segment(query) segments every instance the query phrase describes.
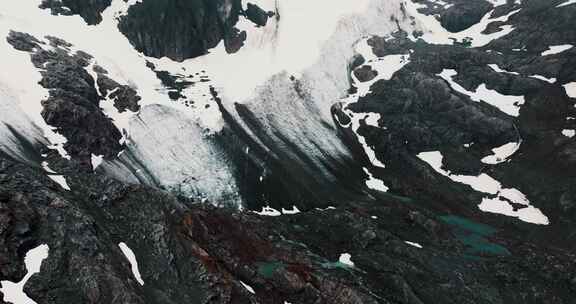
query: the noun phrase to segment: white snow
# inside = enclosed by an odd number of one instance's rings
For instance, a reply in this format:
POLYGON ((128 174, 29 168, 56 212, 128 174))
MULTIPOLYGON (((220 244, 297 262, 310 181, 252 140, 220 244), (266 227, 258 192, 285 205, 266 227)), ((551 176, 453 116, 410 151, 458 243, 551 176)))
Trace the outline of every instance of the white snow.
MULTIPOLYGON (((254 211, 252 211, 252 212, 262 216, 271 216, 276 217, 274 216, 288 215, 292 215, 297 214, 302 212, 295 206, 292 207, 292 209, 286 209, 282 208, 281 211, 275 209, 269 206, 264 206, 260 212, 254 211)), ((335 209, 332 207, 327 207, 329 208, 323 210, 331 209, 335 209)))
POLYGON ((488 89, 485 84, 480 84, 474 92, 469 91, 454 81, 453 78, 457 75, 457 71, 450 69, 445 69, 437 76, 439 76, 446 80, 454 90, 469 96, 473 100, 478 102, 483 101, 491 105, 496 107, 503 112, 512 116, 518 116, 521 105, 525 103, 524 96, 503 95, 494 90, 488 89))
POLYGON ((48 177, 58 184, 64 189, 68 191, 70 191, 71 190, 68 184, 67 183, 66 178, 62 175, 53 175, 49 174, 48 177))
POLYGON ((134 253, 124 242, 122 242, 118 244, 119 247, 130 263, 131 265, 132 272, 135 278, 140 285, 144 285, 144 282, 141 276, 135 254, 134 253))
POLYGON ((505 70, 501 68, 496 64, 488 64, 489 67, 496 72, 501 73, 505 73, 515 75, 520 75, 520 74, 516 72, 512 72, 505 70))
POLYGON ((569 44, 563 44, 565 45, 561 45, 549 46, 549 49, 541 53, 541 56, 544 56, 556 54, 563 52, 572 48, 573 48, 573 45, 569 44))
POLYGON ((389 188, 389 187, 386 186, 382 180, 375 178, 367 168, 363 168, 364 172, 368 175, 368 179, 365 182, 366 186, 371 189, 383 192, 388 192, 389 188))
POLYGON ((94 171, 103 161, 103 155, 96 155, 92 154, 91 157, 91 163, 94 171))
POLYGON ((478 206, 482 211, 496 213, 516 217, 523 221, 535 224, 548 225, 550 220, 538 209, 530 205, 529 201, 523 193, 516 189, 512 188, 503 188, 501 183, 483 172, 477 176, 465 175, 456 175, 443 168, 443 156, 440 151, 431 151, 429 152, 422 152, 416 156, 428 163, 434 170, 456 182, 468 185, 477 191, 485 193, 490 195, 483 198, 482 202, 478 206), (512 206, 509 202, 526 206, 514 212, 512 206))
POLYGON ((502 25, 500 31, 489 34, 482 33, 486 28, 489 23, 496 22, 507 22, 510 16, 515 14, 520 10, 515 10, 504 16, 493 18, 491 16, 494 10, 487 13, 480 22, 463 31, 455 33, 451 33, 442 26, 435 16, 431 15, 424 15, 417 10, 426 6, 425 4, 416 3, 411 0, 406 0, 405 2, 408 13, 416 18, 416 20, 424 27, 424 34, 419 38, 431 44, 453 44, 454 40, 461 42, 467 38, 472 38, 471 47, 482 47, 494 40, 505 36, 514 30, 513 26, 509 25, 502 25))
POLYGON ((0 290, 4 295, 3 301, 10 302, 14 304, 37 304, 23 292, 23 287, 33 274, 40 272, 41 265, 44 259, 48 258, 49 247, 45 243, 27 252, 25 258, 25 262, 27 273, 25 277, 20 282, 16 283, 8 281, 0 281, 1 286, 0 290))
POLYGON ((255 294, 255 290, 250 286, 242 281, 240 281, 241 285, 247 290, 251 293, 254 294, 255 294))
POLYGON ((282 214, 282 212, 275 209, 269 206, 266 206, 261 209, 263 210, 259 212, 255 211, 252 211, 255 213, 262 216, 281 216, 282 214))
POLYGON ((563 86, 565 89, 567 95, 572 98, 576 98, 576 82, 572 82, 564 85, 563 86))
POLYGON ((372 165, 377 166, 375 167, 385 168, 385 164, 383 163, 377 158, 376 153, 367 143, 364 137, 357 133, 357 132, 360 127, 360 120, 369 121, 374 121, 380 118, 374 118, 374 116, 380 116, 380 113, 355 113, 347 109, 343 110, 351 119, 351 127, 356 135, 358 140, 362 146, 366 155, 367 155, 372 165))
POLYGON ((316 210, 321 211, 335 210, 336 208, 332 206, 329 206, 323 209, 321 208, 315 208, 316 210))
POLYGON ((552 84, 556 82, 558 80, 555 78, 548 78, 544 76, 540 75, 531 75, 529 77, 545 81, 552 84))
POLYGON ((509 157, 516 153, 520 147, 521 142, 511 142, 496 148, 492 149, 493 153, 494 154, 484 157, 481 161, 486 164, 496 164, 501 163, 507 161, 509 157))
POLYGON ((44 161, 41 164, 42 167, 47 174, 48 177, 52 180, 57 183, 64 189, 68 191, 70 191, 71 190, 64 176, 59 174, 50 168, 48 162, 44 161))
POLYGON ((290 215, 297 214, 301 212, 297 207, 297 206, 294 205, 292 208, 293 209, 286 209, 282 208, 282 214, 290 215))
POLYGON ((567 6, 572 4, 576 4, 576 0, 569 0, 556 6, 557 8, 567 6))
POLYGON ((564 129, 563 131, 562 129, 562 134, 567 137, 571 138, 575 136, 576 134, 576 130, 572 129, 564 129))
POLYGON ((405 241, 406 244, 422 249, 424 247, 418 243, 409 241, 405 241))
POLYGON ((340 263, 353 267, 354 267, 354 264, 351 259, 351 255, 348 253, 344 253, 340 255, 339 260, 340 263))
POLYGON ((500 197, 494 198, 484 198, 479 206, 479 209, 485 212, 495 213, 504 215, 512 217, 516 217, 525 222, 536 224, 544 225, 548 225, 549 221, 547 217, 538 209, 532 206, 528 205, 527 206, 517 210, 514 210, 513 206, 506 200, 500 197))

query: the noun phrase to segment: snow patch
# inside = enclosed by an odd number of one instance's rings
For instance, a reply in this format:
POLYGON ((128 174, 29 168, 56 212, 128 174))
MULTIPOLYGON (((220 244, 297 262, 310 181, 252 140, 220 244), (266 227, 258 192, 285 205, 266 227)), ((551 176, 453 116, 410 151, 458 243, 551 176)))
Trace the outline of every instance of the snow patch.
POLYGON ((301 212, 297 207, 297 206, 294 205, 292 209, 286 209, 282 208, 282 214, 290 215, 297 214, 301 212))
POLYGON ((351 254, 347 253, 342 253, 339 258, 339 262, 345 265, 352 267, 354 267, 354 264, 351 259, 351 254))
POLYGON ((437 172, 453 180, 453 181, 467 185, 478 191, 491 195, 484 198, 478 207, 481 211, 496 213, 519 218, 521 220, 529 223, 545 225, 549 225, 549 219, 538 209, 530 205, 529 201, 523 193, 516 189, 512 188, 503 188, 502 184, 487 174, 483 173, 477 176, 461 175, 456 175, 447 170, 443 169, 443 156, 440 151, 433 151, 429 152, 422 152, 416 156, 426 162, 437 172), (525 206, 515 211, 511 203, 525 206))
POLYGON ((525 101, 524 96, 503 95, 494 90, 488 89, 485 84, 481 84, 474 92, 469 91, 454 81, 453 78, 457 75, 457 71, 452 69, 444 69, 441 73, 437 75, 446 80, 454 90, 469 96, 473 100, 477 102, 483 101, 497 108, 506 114, 517 117, 521 107, 525 101))
MULTIPOLYGON (((288 215, 292 215, 297 214, 302 212, 296 207, 298 206, 293 206, 292 209, 286 209, 282 208, 281 211, 275 209, 269 206, 264 206, 260 212, 254 211, 252 211, 252 212, 262 216, 271 216, 276 217, 274 216, 288 215)), ((331 209, 334 207, 329 207, 328 208, 323 210, 331 209)))
POLYGON ((382 180, 375 178, 367 168, 363 168, 364 172, 368 175, 368 179, 365 182, 366 186, 371 189, 383 192, 387 192, 390 190, 389 189, 382 180))
POLYGON ((575 136, 576 134, 576 130, 572 129, 564 129, 563 131, 562 129, 562 134, 567 137, 571 138, 575 136))
MULTIPOLYGON (((482 18, 480 22, 460 32, 452 33, 445 29, 434 15, 426 15, 419 12, 418 8, 425 8, 426 4, 416 3, 411 0, 405 1, 407 12, 416 18, 417 21, 424 27, 424 34, 419 38, 431 44, 445 44, 452 45, 454 41, 463 42, 470 38, 471 47, 482 47, 494 40, 506 36, 515 29, 512 25, 504 25, 500 26, 500 31, 489 34, 482 33, 491 22, 507 22, 509 17, 519 12, 519 10, 513 11, 506 15, 495 18, 491 17, 495 10, 490 11, 482 18)), ((416 40, 413 36, 411 39, 416 40)))
POLYGON ((492 164, 492 165, 501 163, 507 161, 509 157, 510 157, 518 151, 521 145, 521 142, 511 142, 502 146, 492 149, 494 155, 485 156, 481 161, 486 164, 492 164))
POLYGON ((496 72, 501 73, 503 73, 515 75, 520 75, 520 74, 516 72, 512 72, 502 69, 496 64, 488 64, 489 67, 496 72))
POLYGON ((540 75, 531 75, 529 77, 541 80, 552 84, 556 82, 558 80, 555 78, 548 78, 544 76, 540 75))
POLYGON ((133 251, 123 242, 122 242, 118 244, 119 247, 130 263, 131 265, 132 272, 135 278, 140 285, 144 285, 144 282, 141 276, 136 258, 136 257, 133 251))
POLYGON ((0 290, 4 295, 3 302, 10 302, 14 304, 36 304, 36 302, 29 298, 23 290, 25 284, 33 275, 40 272, 42 261, 48 257, 49 247, 46 243, 26 252, 25 261, 27 272, 25 277, 20 282, 16 283, 8 281, 0 281, 0 290))
POLYGON ((571 98, 576 98, 576 82, 572 82, 564 85, 563 86, 565 89, 567 95, 571 98))
POLYGON ((250 292, 250 293, 255 294, 255 290, 250 286, 242 281, 239 281, 244 288, 250 292))
POLYGON ((282 212, 275 209, 269 206, 264 206, 260 212, 254 211, 253 212, 259 215, 264 216, 281 216, 282 214, 282 212))
POLYGON ((50 168, 48 162, 44 161, 41 164, 42 167, 47 174, 48 177, 52 180, 57 183, 64 189, 68 191, 70 191, 71 190, 64 176, 59 174, 50 168))
POLYGON ((545 56, 552 55, 556 54, 561 53, 574 47, 570 44, 563 44, 565 45, 561 45, 549 46, 549 49, 541 53, 541 56, 545 56))
POLYGON ((567 6, 572 4, 576 4, 576 0, 569 0, 556 6, 556 8, 567 6))
POLYGON ((405 243, 414 247, 416 247, 421 249, 424 247, 418 243, 409 241, 405 241, 405 243))
POLYGON ((103 161, 103 155, 99 155, 99 156, 92 154, 91 157, 91 162, 93 170, 95 170, 103 161))

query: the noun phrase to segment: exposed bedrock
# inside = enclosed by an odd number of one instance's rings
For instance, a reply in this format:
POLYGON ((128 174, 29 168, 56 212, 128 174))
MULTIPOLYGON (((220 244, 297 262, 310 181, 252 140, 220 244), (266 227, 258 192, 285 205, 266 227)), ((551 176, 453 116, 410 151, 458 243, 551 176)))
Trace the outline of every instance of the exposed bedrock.
POLYGON ((137 50, 148 56, 160 58, 164 56, 179 61, 203 55, 223 41, 226 49, 230 54, 238 51, 246 38, 246 33, 238 30, 235 26, 240 16, 246 16, 259 27, 265 25, 270 14, 264 11, 255 5, 249 5, 247 11, 243 12, 241 0, 194 0, 190 1, 180 0, 147 0, 135 4, 130 7, 127 14, 120 19, 119 29, 129 40, 137 50))
POLYGON ((43 0, 39 8, 50 9, 52 14, 59 15, 80 15, 85 20, 87 24, 94 25, 100 23, 102 19, 101 13, 110 6, 112 0, 84 0, 80 1, 76 0, 43 0))
MULTIPOLYGON (((440 46, 400 39, 390 40, 373 38, 368 41, 377 56, 410 53, 410 61, 389 80, 380 80, 371 87, 371 93, 348 107, 356 113, 380 113, 377 126, 363 124, 358 131, 374 149, 379 159, 386 164, 386 168, 374 170, 374 174, 383 180, 395 193, 427 201, 430 207, 442 210, 458 210, 476 218, 481 217, 506 222, 510 226, 524 225, 511 219, 480 211, 477 206, 484 195, 435 171, 417 156, 420 152, 439 151, 444 155, 443 168, 453 174, 472 176, 487 174, 506 186, 520 189, 530 201, 552 219, 550 230, 559 231, 567 230, 574 212, 571 193, 575 178, 572 169, 575 163, 574 142, 561 133, 562 129, 573 126, 570 117, 575 116, 574 99, 569 98, 561 84, 575 80, 571 66, 565 66, 574 59, 570 51, 551 56, 513 52, 499 53, 456 46, 440 46), (482 85, 502 95, 523 96, 523 104, 518 104, 519 116, 511 116, 501 111, 502 99, 496 95, 482 97, 485 102, 474 100, 461 89, 474 92, 482 85), (519 149, 510 160, 491 166, 480 159, 492 154, 492 149, 511 142, 520 143, 519 149), (558 73, 567 77, 554 83, 532 77, 539 74, 531 64, 546 66, 539 73, 550 71, 549 77, 558 73), (437 75, 448 68, 456 73, 450 82, 437 75), (511 72, 496 71, 488 65, 497 65, 511 72), (455 90, 454 83, 462 87, 455 90)), ((533 227, 534 238, 564 246, 563 237, 553 237, 533 227)))
POLYGON ((71 157, 78 160, 86 165, 90 166, 91 155, 102 155, 108 159, 114 158, 122 148, 120 141, 122 134, 100 107, 100 101, 106 97, 113 99, 115 106, 120 113, 127 110, 137 111, 139 107, 138 102, 140 98, 133 89, 128 86, 122 86, 105 75, 106 71, 102 69, 99 70, 97 83, 88 71, 91 67, 92 56, 82 51, 72 52, 70 44, 56 37, 45 36, 47 42, 41 41, 28 34, 17 32, 11 32, 7 40, 16 50, 30 52, 30 59, 42 76, 41 82, 37 83, 49 92, 47 99, 39 101, 43 109, 41 115, 47 124, 56 128, 67 140, 64 147, 71 157))
POLYGON ((0 280, 19 281, 24 275, 23 257, 27 251, 41 244, 49 245, 49 253, 39 272, 28 281, 23 291, 38 303, 180 303, 279 303, 427 303, 433 301, 444 303, 517 303, 534 302, 569 303, 575 293, 573 255, 560 249, 538 247, 521 233, 510 233, 500 230, 499 223, 492 226, 453 216, 438 216, 428 210, 426 204, 408 202, 388 197, 377 203, 358 200, 338 209, 318 210, 278 217, 264 217, 251 213, 213 207, 144 186, 128 186, 97 174, 83 174, 52 158, 55 167, 66 173, 74 191, 66 192, 47 178, 41 170, 21 165, 3 156, 0 161, 0 260, 4 264, 0 272, 0 280), (144 285, 139 285, 133 274, 129 262, 117 246, 122 241, 134 251, 144 285), (350 255, 352 263, 341 257, 345 253, 350 255), (424 248, 418 248, 404 241, 410 241, 424 248))

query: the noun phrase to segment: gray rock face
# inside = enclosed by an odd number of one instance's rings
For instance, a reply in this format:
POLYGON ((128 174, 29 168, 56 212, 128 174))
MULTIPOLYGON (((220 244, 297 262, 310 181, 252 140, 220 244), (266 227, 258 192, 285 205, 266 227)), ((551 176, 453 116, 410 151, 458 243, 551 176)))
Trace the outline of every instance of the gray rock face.
POLYGON ((487 1, 482 0, 480 1, 454 1, 454 5, 440 14, 440 21, 442 26, 451 32, 458 32, 466 29, 479 22, 485 14, 489 12, 494 7, 487 1))
POLYGON ((214 47, 223 39, 228 49, 237 49, 234 45, 236 34, 233 28, 237 21, 242 8, 240 0, 194 0, 190 1, 178 0, 161 1, 157 0, 148 0, 131 6, 126 16, 122 17, 119 28, 135 47, 139 51, 148 56, 161 57, 165 56, 178 61, 199 56, 205 54, 207 50, 214 47))
POLYGON ((43 107, 42 116, 46 123, 57 128, 68 140, 64 147, 70 156, 90 167, 91 154, 102 155, 108 158, 114 158, 122 148, 120 141, 122 135, 112 122, 100 109, 99 103, 102 98, 110 93, 110 98, 114 99, 116 108, 121 112, 128 110, 137 111, 139 107, 138 102, 140 98, 132 88, 120 85, 113 80, 105 76, 105 70, 98 73, 98 82, 101 92, 97 92, 95 80, 86 70, 92 59, 90 55, 81 51, 71 54, 68 43, 56 37, 45 37, 54 49, 48 50, 44 49, 42 42, 30 35, 17 32, 12 32, 6 40, 18 50, 29 52, 33 63, 43 76, 39 84, 49 90, 50 96, 45 100, 41 101, 43 107))
POLYGON ((53 15, 80 15, 86 22, 88 24, 92 25, 100 23, 102 19, 101 13, 110 6, 112 0, 84 0, 80 1, 76 0, 43 0, 39 8, 50 9, 53 15))
POLYGON ((245 13, 248 19, 258 26, 265 26, 269 17, 271 17, 275 14, 272 12, 267 12, 262 9, 256 5, 252 4, 253 3, 248 3, 247 6, 245 13))

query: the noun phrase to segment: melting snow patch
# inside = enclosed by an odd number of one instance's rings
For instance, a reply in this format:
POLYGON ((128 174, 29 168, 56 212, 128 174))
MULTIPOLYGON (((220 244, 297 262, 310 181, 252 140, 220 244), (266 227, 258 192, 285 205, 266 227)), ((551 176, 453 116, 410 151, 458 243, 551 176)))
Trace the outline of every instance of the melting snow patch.
POLYGON ((523 193, 516 189, 512 188, 503 188, 500 182, 488 175, 483 173, 477 176, 451 174, 451 172, 442 168, 443 164, 443 156, 440 151, 433 151, 429 152, 422 152, 416 156, 428 163, 434 170, 456 182, 468 185, 477 191, 491 195, 484 198, 478 207, 483 211, 502 214, 509 216, 517 217, 523 221, 536 224, 549 225, 549 219, 538 209, 530 205, 529 201, 523 193), (526 206, 515 211, 513 207, 510 203, 526 206))
POLYGON ((144 281, 142 280, 135 254, 134 253, 124 242, 122 242, 118 244, 118 245, 123 253, 126 257, 130 263, 133 275, 140 285, 144 285, 144 281))
POLYGON ((254 294, 255 294, 255 290, 250 286, 242 281, 240 281, 241 285, 247 290, 251 293, 254 294))
POLYGON ((519 150, 521 142, 511 142, 505 145, 492 149, 494 154, 484 157, 481 161, 486 164, 496 164, 504 162, 511 156, 519 150))
POLYGON ((567 95, 572 98, 576 98, 576 82, 573 82, 563 85, 565 89, 567 95))
POLYGON ((570 138, 574 137, 576 134, 576 130, 572 129, 564 129, 562 132, 563 135, 570 138))
POLYGON ((49 167, 48 162, 44 161, 43 161, 41 165, 43 169, 47 172, 47 176, 55 182, 59 184, 62 188, 68 191, 70 191, 71 190, 67 183, 67 182, 64 176, 58 174, 49 167))
POLYGON ((92 154, 91 157, 91 161, 93 169, 94 170, 102 163, 103 159, 103 155, 99 155, 99 156, 92 154))
POLYGON ((410 54, 399 54, 389 55, 382 57, 378 57, 373 53, 372 48, 368 43, 368 39, 363 39, 356 44, 355 49, 356 53, 360 54, 365 60, 365 64, 362 66, 369 66, 378 73, 376 77, 369 81, 362 82, 357 79, 354 73, 350 73, 353 80, 353 85, 357 87, 358 91, 357 95, 360 97, 367 95, 370 91, 370 87, 376 82, 380 80, 390 80, 392 76, 410 62, 410 54))
POLYGON ((496 72, 501 73, 503 73, 515 75, 520 75, 520 74, 516 72, 512 72, 502 69, 496 64, 488 64, 489 67, 496 72))
POLYGON ((27 273, 25 277, 19 282, 15 283, 8 281, 0 281, 1 286, 0 290, 4 295, 3 302, 10 302, 16 304, 36 304, 36 302, 29 298, 23 290, 24 286, 31 276, 40 271, 41 265, 44 259, 48 258, 49 247, 45 243, 27 252, 25 258, 25 262, 27 273))
POLYGON ((519 114, 520 107, 525 103, 524 96, 514 96, 501 94, 494 90, 487 89, 485 84, 479 85, 477 89, 473 92, 467 90, 453 80, 453 77, 457 75, 456 71, 452 69, 445 69, 437 76, 439 76, 446 80, 454 90, 469 96, 473 100, 478 102, 483 101, 496 107, 506 114, 517 117, 519 114))
POLYGON ((62 175, 55 175, 49 174, 48 177, 58 184, 64 189, 68 191, 70 191, 71 190, 68 184, 67 183, 66 178, 62 175))
POLYGON ((367 187, 373 190, 381 191, 384 192, 388 192, 389 188, 385 185, 383 181, 374 177, 367 168, 363 168, 364 172, 368 175, 368 178, 365 183, 367 187))
POLYGON ((292 209, 286 209, 282 208, 282 214, 290 215, 297 214, 301 212, 297 207, 297 206, 294 205, 292 209))
POLYGON ((354 267, 354 263, 351 260, 351 255, 348 253, 342 253, 339 258, 339 262, 345 265, 349 266, 354 267))
POLYGON ((420 249, 424 247, 418 243, 415 242, 405 241, 405 243, 414 247, 420 248, 420 249))
POLYGON ((557 8, 570 5, 572 4, 576 4, 576 0, 569 0, 556 6, 557 8))
POLYGON ((556 82, 558 80, 555 78, 548 78, 544 76, 538 75, 531 75, 529 77, 541 80, 552 84, 556 82))
POLYGON ((492 41, 507 35, 515 29, 510 25, 504 25, 500 26, 501 30, 490 34, 485 34, 481 33, 487 28, 487 25, 493 22, 507 22, 510 16, 515 14, 520 10, 515 10, 504 16, 493 18, 491 16, 494 10, 487 13, 480 22, 463 31, 456 33, 452 33, 445 29, 434 15, 426 15, 419 12, 418 9, 426 7, 426 5, 413 2, 412 0, 407 0, 405 3, 409 14, 415 17, 424 27, 424 33, 420 38, 431 44, 452 44, 456 41, 462 42, 471 38, 471 47, 481 47, 486 45, 492 41))
POLYGON ((282 214, 283 213, 269 206, 266 206, 261 209, 263 210, 259 212, 253 211, 255 213, 262 216, 281 216, 282 214))
POLYGON ((544 56, 556 54, 563 52, 572 48, 573 48, 573 45, 567 44, 563 45, 549 46, 549 49, 541 53, 541 56, 544 56))
MULTIPOLYGON (((375 152, 367 143, 364 137, 357 133, 359 127, 362 120, 368 125, 375 127, 379 127, 378 122, 381 118, 379 113, 357 113, 350 111, 347 107, 349 104, 357 102, 359 98, 367 95, 370 91, 370 87, 378 80, 389 80, 398 71, 403 67, 410 62, 410 54, 390 55, 381 58, 376 56, 369 45, 366 38, 358 42, 355 46, 355 51, 363 57, 366 61, 365 65, 369 66, 379 74, 371 81, 362 82, 358 80, 353 72, 351 73, 352 83, 357 89, 357 93, 348 96, 347 98, 343 99, 344 103, 343 108, 344 113, 350 117, 351 121, 351 129, 355 134, 359 142, 362 146, 372 165, 381 168, 385 168, 385 164, 378 160, 375 152)), ((365 183, 372 189, 383 191, 387 191, 388 187, 385 186, 382 181, 376 180, 365 168, 364 170, 369 176, 369 180, 365 183)))
POLYGON ((549 221, 547 217, 538 209, 532 206, 527 206, 520 209, 515 210, 513 206, 506 200, 500 197, 494 198, 484 198, 479 206, 479 209, 485 212, 488 212, 500 214, 512 217, 516 217, 525 222, 536 224, 548 225, 549 221))
POLYGON ((336 208, 332 206, 328 206, 328 207, 323 209, 321 208, 316 208, 316 210, 321 211, 335 210, 336 208))

